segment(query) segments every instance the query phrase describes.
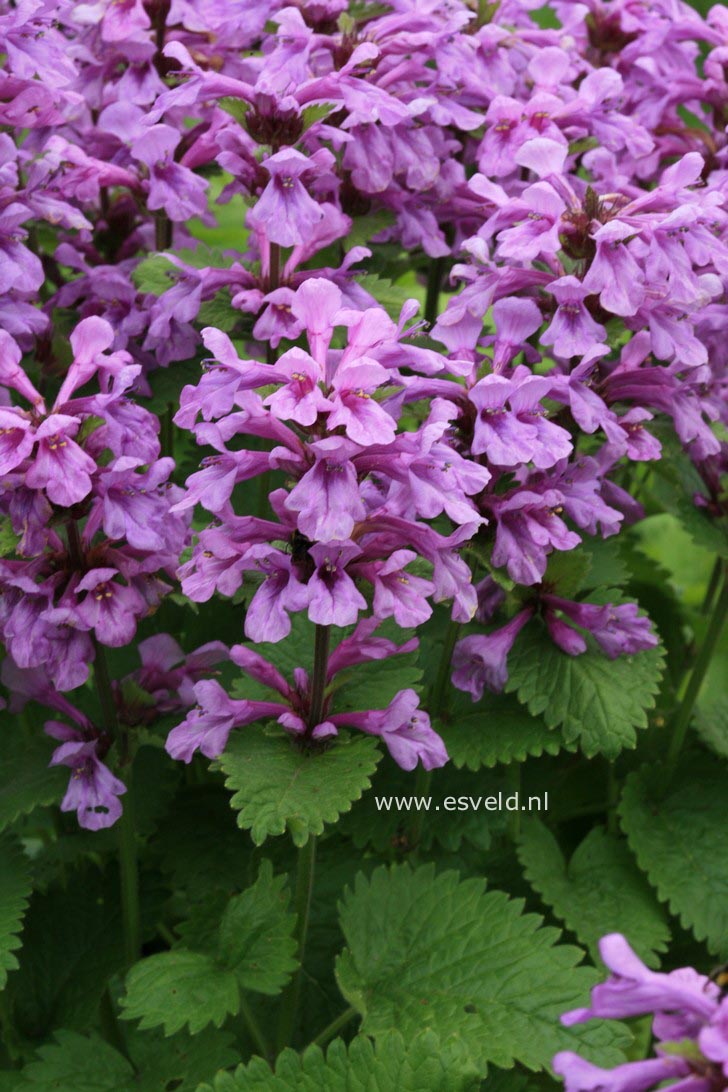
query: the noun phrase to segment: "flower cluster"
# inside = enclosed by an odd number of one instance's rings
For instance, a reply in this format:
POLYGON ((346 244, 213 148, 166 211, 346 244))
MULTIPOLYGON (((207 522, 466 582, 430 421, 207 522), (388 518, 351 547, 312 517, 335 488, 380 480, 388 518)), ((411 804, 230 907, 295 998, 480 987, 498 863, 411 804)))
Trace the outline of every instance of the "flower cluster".
POLYGON ((612 974, 607 981, 593 989, 590 1008, 572 1011, 562 1018, 563 1024, 572 1025, 594 1018, 617 1019, 651 1015, 656 1057, 623 1064, 610 1071, 595 1066, 569 1051, 557 1054, 553 1062, 554 1071, 564 1079, 566 1092, 641 1092, 668 1087, 674 1092, 708 1092, 728 1088, 728 997, 708 978, 688 966, 665 974, 650 971, 632 950, 623 935, 613 934, 603 938, 599 945, 602 959, 612 974))
MULTIPOLYGON (((99 648, 127 646, 178 578, 187 598, 201 604, 220 593, 241 606, 241 633, 251 642, 285 641, 297 613, 322 630, 393 622, 407 631, 422 626, 443 600, 462 631, 453 655, 453 683, 476 698, 508 681, 508 654, 524 626, 541 624, 566 656, 597 648, 610 658, 654 647, 658 639, 635 603, 565 592, 549 575, 552 555, 575 550, 590 536, 611 537, 642 516, 634 469, 660 461, 666 421, 693 467, 692 501, 707 519, 725 519, 727 356, 723 337, 728 271, 726 18, 716 7, 705 20, 678 1, 553 3, 554 26, 543 26, 531 3, 507 0, 498 6, 394 0, 387 7, 350 13, 344 0, 257 4, 108 0, 87 4, 35 0, 0 11, 5 66, 0 97, 0 313, 5 331, 0 344, 0 511, 12 542, 0 562, 0 633, 16 668, 45 668, 57 691, 83 686, 99 648), (210 248, 198 240, 217 226, 212 203, 237 227, 232 247, 210 248), (163 367, 169 380, 163 445, 158 418, 144 406, 163 367), (388 277, 425 296, 425 324, 414 322, 418 302, 387 299, 388 277), (201 381, 175 386, 177 370, 199 360, 201 381), (191 474, 189 433, 207 452, 191 474), (477 559, 477 581, 460 550, 477 559)), ((168 742, 171 753, 219 755, 228 729, 208 727, 271 717, 305 740, 333 735, 339 723, 323 635, 310 675, 273 686, 285 708, 234 710, 216 682, 195 696, 199 705, 168 742)), ((402 765, 442 763, 446 752, 420 710, 409 748, 390 747, 402 765)), ((392 740, 416 714, 405 689, 389 711, 371 709, 357 726, 392 740)))
POLYGON ((1 560, 3 594, 0 624, 3 640, 16 665, 25 668, 44 666, 58 690, 72 690, 86 680, 95 642, 112 647, 128 644, 135 635, 138 620, 154 610, 169 587, 162 574, 173 576, 189 533, 184 519, 169 510, 181 491, 167 481, 174 465, 171 458, 159 458, 158 421, 150 412, 129 399, 128 393, 141 369, 124 351, 108 352, 115 336, 108 322, 100 318, 83 319, 70 336, 73 360, 50 409, 20 365, 21 351, 9 334, 0 343, 0 382, 7 393, 15 392, 21 404, 1 407, 0 463, 4 483, 0 506, 16 536, 16 559, 1 560), (96 389, 86 394, 77 394, 90 383, 96 389))

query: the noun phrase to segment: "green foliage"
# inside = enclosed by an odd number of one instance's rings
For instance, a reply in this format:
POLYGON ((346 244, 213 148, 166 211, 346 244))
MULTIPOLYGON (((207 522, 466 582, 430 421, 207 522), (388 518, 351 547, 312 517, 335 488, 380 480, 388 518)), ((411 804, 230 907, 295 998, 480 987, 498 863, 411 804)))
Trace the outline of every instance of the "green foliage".
POLYGON ((19 934, 31 889, 29 865, 18 844, 8 837, 1 837, 0 842, 0 990, 4 987, 7 980, 7 972, 17 968, 18 962, 14 953, 21 945, 19 934))
POLYGON ((122 968, 123 952, 117 875, 111 871, 102 875, 92 864, 74 867, 72 884, 53 886, 44 894, 34 894, 25 919, 23 949, 20 958, 20 968, 9 977, 7 990, 19 1028, 28 1038, 43 1038, 53 1027, 64 1027, 71 1030, 84 1030, 93 1025, 101 997, 111 976, 122 968))
POLYGON ((276 1060, 274 1071, 262 1059, 256 1058, 231 1074, 220 1074, 211 1085, 204 1085, 198 1092, 330 1092, 361 1092, 365 1089, 404 1092, 465 1092, 480 1085, 476 1075, 465 1066, 462 1072, 455 1072, 447 1063, 437 1037, 432 1031, 424 1031, 407 1043, 397 1031, 391 1031, 377 1040, 376 1046, 364 1035, 356 1036, 348 1046, 339 1038, 331 1043, 325 1055, 319 1047, 311 1046, 301 1055, 286 1049, 276 1060))
MULTIPOLYGON (((454 872, 437 875, 430 864, 413 872, 407 867, 376 871, 369 882, 360 877, 341 905, 341 924, 348 946, 337 960, 336 973, 343 994, 362 1016, 362 1030, 376 1037, 395 1027, 407 1037, 424 1026, 435 1028, 442 1039, 457 1038, 483 1076, 488 1062, 508 1069, 516 1060, 534 1070, 547 1066, 555 1051, 575 1045, 574 1035, 559 1026, 559 1014, 582 1003, 596 976, 590 969, 577 966, 583 954, 578 948, 557 944, 559 931, 543 926, 539 916, 523 913, 523 904, 499 892, 486 893, 480 879, 460 881, 454 872)), ((613 1041, 620 1031, 598 1025, 581 1034, 581 1045, 594 1047, 602 1061, 620 1058, 613 1041)))
POLYGON ((532 715, 511 696, 486 694, 479 702, 473 703, 468 695, 457 692, 445 717, 438 721, 438 728, 445 742, 452 762, 458 767, 464 767, 474 771, 484 766, 492 767, 499 763, 523 761, 529 756, 538 756, 546 753, 554 755, 566 746, 561 732, 548 727, 542 717, 532 715))
POLYGON ((177 949, 147 957, 131 968, 126 980, 126 993, 122 1001, 124 1019, 140 1019, 140 1030, 162 1026, 169 1036, 187 1025, 192 1035, 210 1024, 220 1027, 228 1015, 237 1013, 239 1005, 239 992, 235 975, 231 970, 217 965, 213 958, 203 953, 177 949))
POLYGON ((679 776, 668 785, 667 772, 663 765, 644 767, 630 774, 626 781, 620 808, 621 822, 638 862, 661 898, 699 940, 706 941, 710 950, 723 957, 728 956, 728 861, 725 850, 728 839, 728 809, 726 805, 726 769, 709 756, 697 755, 681 762, 679 776))
POLYGON ((60 802, 68 777, 68 770, 61 768, 47 766, 52 750, 47 739, 42 737, 26 737, 19 741, 16 726, 3 725, 3 729, 0 733, 0 831, 4 830, 20 816, 29 813, 36 807, 60 802))
POLYGON ((326 750, 302 750, 282 732, 257 730, 236 733, 218 762, 226 776, 226 787, 232 792, 231 805, 238 813, 238 826, 250 830, 253 841, 260 846, 270 835, 280 835, 288 828, 295 845, 304 845, 311 834, 321 834, 325 823, 332 823, 356 801, 368 787, 381 753, 374 738, 361 735, 351 737, 341 734, 326 750))
POLYGON ((219 956, 222 962, 233 970, 241 987, 261 993, 275 995, 284 987, 297 964, 295 956, 297 946, 293 934, 296 919, 288 910, 288 895, 285 876, 273 877, 271 863, 264 861, 256 884, 229 902, 220 924, 219 939, 219 956))
POLYGON ((94 1032, 87 1035, 62 1029, 55 1033, 54 1041, 39 1048, 36 1059, 30 1062, 19 1075, 18 1092, 126 1092, 195 1092, 200 1082, 218 1067, 231 1065, 235 1059, 227 1035, 214 1031, 204 1032, 192 1038, 182 1035, 164 1038, 154 1033, 134 1033, 129 1036, 129 1060, 94 1032))
POLYGON ((577 742, 587 757, 600 753, 613 759, 623 748, 633 748, 636 743, 636 729, 647 727, 647 711, 654 706, 663 668, 663 650, 658 648, 610 661, 601 651, 590 649, 575 658, 565 654, 552 641, 543 627, 531 623, 521 634, 509 658, 509 679, 506 690, 514 691, 533 715, 542 715, 548 728, 560 728, 566 743, 577 742))
POLYGON ((652 966, 658 965, 657 952, 664 951, 669 939, 669 930, 664 912, 648 883, 640 872, 625 842, 599 827, 594 827, 573 854, 567 865, 556 838, 540 820, 525 816, 520 837, 519 856, 530 883, 556 915, 589 949, 594 959, 598 957, 597 941, 608 933, 619 931, 628 936, 633 947, 652 966))
POLYGON ((37 1060, 30 1063, 23 1071, 21 1087, 38 1092, 59 1092, 65 1090, 76 1092, 118 1092, 122 1089, 130 1089, 134 1071, 128 1060, 95 1033, 88 1036, 66 1030, 60 1030, 55 1033, 55 1041, 39 1048, 37 1060))
MULTIPOLYGON (((126 978, 126 992, 121 1002, 125 1019, 139 1019, 140 1030, 163 1027, 168 1036, 186 1026, 193 1036, 211 1023, 219 1028, 228 1015, 237 1014, 240 1003, 240 988, 274 996, 285 986, 297 964, 295 957, 296 943, 293 937, 295 918, 289 911, 285 876, 274 877, 270 861, 262 864, 257 881, 244 892, 228 901, 217 928, 194 928, 182 931, 192 944, 199 944, 201 951, 179 947, 144 958, 132 967, 126 978)), ((209 904, 205 903, 203 913, 209 913, 209 904)))

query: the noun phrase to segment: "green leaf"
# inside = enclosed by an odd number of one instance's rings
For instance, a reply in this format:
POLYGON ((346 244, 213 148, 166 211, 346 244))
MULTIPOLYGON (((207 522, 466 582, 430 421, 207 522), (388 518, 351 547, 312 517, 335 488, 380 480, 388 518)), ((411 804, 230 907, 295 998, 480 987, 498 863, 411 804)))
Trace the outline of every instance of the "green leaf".
POLYGON ((169 1036, 187 1025, 192 1035, 211 1023, 219 1027, 229 1014, 238 1013, 239 993, 235 975, 228 969, 218 966, 211 957, 203 953, 177 949, 173 951, 159 953, 143 959, 132 967, 126 978, 126 993, 121 1000, 124 1020, 140 1019, 139 1029, 162 1027, 169 1036))
POLYGON ((391 657, 382 661, 374 661, 356 665, 337 674, 335 687, 333 691, 336 711, 364 710, 386 707, 399 691, 410 688, 418 690, 422 677, 422 669, 418 664, 418 651, 391 657))
POLYGON ((576 966, 584 954, 573 946, 557 945, 558 930, 544 927, 539 916, 522 914, 523 904, 499 892, 485 893, 481 879, 460 880, 454 871, 437 875, 430 864, 414 872, 404 866, 390 870, 378 869, 368 881, 358 876, 353 891, 347 890, 339 914, 348 947, 337 959, 336 974, 342 993, 363 1017, 362 1031, 377 1037, 395 1026, 407 1037, 425 1026, 435 1028, 442 1039, 458 1036, 484 1076, 488 1061, 508 1069, 516 1059, 532 1070, 547 1066, 556 1051, 566 1048, 602 1047, 598 1061, 608 1064, 621 1056, 611 1048, 622 1033, 618 1027, 592 1026, 576 1038, 559 1024, 560 1014, 582 1003, 596 976, 592 969, 576 966))
POLYGON ((13 529, 10 517, 3 517, 0 520, 0 557, 7 557, 16 553, 17 546, 20 536, 15 533, 13 529))
POLYGON ((207 1079, 211 1073, 234 1064, 239 1058, 239 1052, 231 1048, 231 1037, 229 1032, 208 1028, 192 1037, 182 1032, 170 1037, 164 1037, 161 1031, 130 1031, 127 1035, 130 1056, 140 1073, 131 1083, 129 1092, 196 1092, 201 1081, 207 1079))
POLYGON ((662 765, 645 767, 629 775, 625 783, 620 810, 621 822, 639 864, 662 899, 700 941, 706 941, 711 951, 728 957, 728 860, 725 849, 728 839, 728 778, 726 768, 709 756, 701 755, 681 760, 679 775, 665 794, 666 772, 662 765))
POLYGON ((289 896, 285 876, 273 877, 271 862, 263 861, 257 882, 240 895, 230 900, 222 919, 219 931, 219 956, 222 962, 235 973, 239 983, 243 988, 266 994, 275 995, 281 991, 298 965, 296 958, 297 943, 293 936, 296 923, 296 916, 288 911, 289 896))
POLYGON ((304 133, 317 122, 324 119, 333 111, 337 110, 337 105, 329 102, 317 103, 305 108, 302 113, 303 129, 304 133))
POLYGON ((228 113, 237 121, 241 124, 245 124, 246 118, 250 105, 246 100, 228 96, 219 99, 217 105, 222 109, 228 113))
POLYGON ((37 1058, 17 1074, 20 1082, 17 1087, 32 1092, 124 1092, 168 1092, 173 1088, 178 1092, 195 1092, 200 1082, 216 1069, 234 1064, 237 1056, 230 1048, 230 1037, 225 1033, 210 1029, 192 1038, 182 1033, 166 1039, 158 1032, 130 1032, 127 1036, 129 1055, 134 1065, 134 1070, 128 1060, 95 1033, 81 1034, 67 1030, 55 1032, 55 1042, 44 1045, 37 1051, 37 1058))
POLYGON ((580 844, 567 865, 556 838, 541 821, 532 817, 523 817, 519 854, 527 879, 560 920, 588 947, 596 962, 598 955, 598 940, 606 934, 617 931, 624 933, 641 956, 652 966, 660 965, 656 953, 665 950, 670 935, 665 913, 656 900, 654 893, 638 868, 625 842, 596 826, 580 844))
POLYGON ((175 362, 173 366, 166 368, 157 368, 150 374, 149 383, 152 393, 150 398, 144 401, 145 407, 158 414, 164 413, 170 405, 176 410, 179 404, 180 393, 186 385, 196 385, 199 381, 202 373, 199 359, 193 358, 186 361, 175 362))
POLYGON ((457 691, 446 719, 437 721, 436 726, 445 743, 452 762, 458 767, 475 771, 484 766, 492 767, 499 763, 522 762, 529 756, 539 756, 545 753, 555 755, 566 746, 561 731, 548 728, 542 717, 533 716, 511 696, 486 694, 481 701, 474 703, 464 694, 457 691))
POLYGON ((202 303, 196 321, 201 327, 208 326, 213 326, 225 332, 232 332, 242 313, 232 307, 229 291, 220 291, 212 299, 202 303))
POLYGON ((18 844, 9 838, 3 837, 0 841, 0 989, 4 988, 7 978, 7 972, 18 967, 17 957, 13 954, 21 945, 19 934, 31 891, 31 883, 29 865, 18 844))
POLYGON ((16 732, 9 731, 7 725, 3 725, 3 729, 0 733, 0 832, 22 815, 31 812, 35 807, 60 801, 68 778, 68 769, 48 766, 51 753, 48 740, 41 737, 27 737, 19 739, 16 732))
POLYGON ((533 715, 542 715, 549 728, 560 727, 566 743, 577 741, 588 758, 600 753, 613 759, 623 748, 633 748, 636 743, 636 730, 648 726, 647 710, 654 707, 662 673, 664 653, 662 647, 611 660, 600 651, 590 648, 579 656, 571 656, 561 651, 548 636, 545 627, 531 624, 523 631, 509 657, 509 680, 505 689, 515 692, 533 715))
POLYGON ((282 732, 256 730, 234 734, 218 762, 226 776, 226 787, 234 792, 230 805, 238 811, 238 826, 250 830, 254 842, 260 846, 268 836, 282 834, 288 828, 296 846, 304 845, 311 834, 321 834, 326 822, 335 822, 367 788, 381 755, 375 740, 363 735, 348 737, 342 734, 325 750, 302 751, 282 732))
POLYGON ((55 1041, 39 1048, 37 1060, 28 1064, 22 1072, 23 1080, 21 1088, 42 1092, 114 1092, 131 1088, 132 1066, 123 1056, 94 1032, 88 1036, 67 1030, 55 1031, 55 1041))
POLYGON ((323 1092, 361 1092, 365 1090, 395 1092, 464 1092, 480 1085, 476 1076, 464 1058, 456 1067, 450 1064, 435 1033, 428 1029, 406 1043, 401 1034, 393 1030, 380 1038, 375 1046, 367 1036, 359 1035, 347 1046, 341 1039, 333 1040, 325 1054, 317 1046, 310 1046, 300 1055, 288 1048, 276 1059, 274 1072, 263 1059, 255 1058, 232 1073, 220 1073, 211 1084, 202 1086, 198 1092, 323 1092))
POLYGON ((344 248, 348 251, 355 246, 366 245, 370 242, 373 236, 391 226, 395 223, 396 218, 392 210, 379 210, 365 216, 354 217, 352 223, 352 229, 343 241, 344 248))
POLYGON ((161 254, 153 254, 140 262, 132 272, 132 278, 133 282, 140 292, 153 294, 157 296, 161 295, 172 287, 179 275, 179 269, 169 261, 167 257, 161 254))
POLYGON ((370 273, 356 278, 361 287, 375 298, 377 304, 387 312, 391 318, 397 320, 404 304, 410 299, 415 298, 415 294, 407 288, 392 282, 375 274, 370 273))
POLYGON ((99 1001, 109 979, 123 964, 123 947, 119 898, 118 875, 111 868, 107 874, 100 874, 96 865, 74 868, 72 881, 65 887, 53 887, 44 894, 34 894, 25 918, 23 948, 20 959, 20 969, 10 977, 7 987, 10 1002, 13 1006, 19 1031, 28 1038, 42 1038, 58 1025, 73 1030, 86 1030, 96 1018, 99 1001))

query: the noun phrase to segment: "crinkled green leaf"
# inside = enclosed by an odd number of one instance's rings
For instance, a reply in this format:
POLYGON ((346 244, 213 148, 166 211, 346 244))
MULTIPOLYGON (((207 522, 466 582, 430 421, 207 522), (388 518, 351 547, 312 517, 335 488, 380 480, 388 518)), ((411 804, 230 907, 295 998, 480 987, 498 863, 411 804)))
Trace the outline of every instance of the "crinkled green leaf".
POLYGON ((411 688, 418 690, 422 677, 422 669, 418 664, 418 653, 416 652, 394 656, 384 660, 360 664, 339 673, 335 676, 334 703, 335 711, 361 710, 385 708, 400 690, 411 688))
POLYGON ((241 316, 240 312, 232 307, 230 295, 228 291, 220 291, 211 299, 202 303, 196 321, 201 327, 208 326, 213 326, 225 332, 231 332, 241 316))
POLYGON ((250 830, 254 842, 261 845, 268 836, 282 834, 288 829, 296 845, 305 845, 310 835, 322 833, 325 823, 336 821, 367 788, 381 755, 375 739, 362 735, 349 737, 342 734, 325 749, 302 750, 282 732, 266 732, 258 729, 239 732, 232 737, 219 763, 226 776, 226 787, 233 792, 230 805, 238 811, 238 826, 250 830))
POLYGON ((700 941, 706 940, 710 950, 722 956, 728 955, 728 792, 728 774, 725 766, 706 754, 681 760, 679 773, 665 793, 666 769, 660 765, 645 767, 629 775, 625 783, 620 808, 621 822, 638 862, 661 898, 700 941))
POLYGON ((446 717, 436 720, 436 726, 445 743, 452 762, 458 767, 465 767, 474 771, 484 766, 492 767, 499 763, 523 761, 529 756, 539 756, 545 753, 556 755, 565 745, 562 733, 547 726, 542 717, 532 715, 511 696, 486 694, 480 702, 473 703, 467 695, 456 691, 446 717))
POLYGON ((193 1036, 180 1032, 170 1037, 165 1037, 161 1030, 128 1032, 129 1053, 140 1075, 131 1084, 129 1092, 196 1092, 200 1082, 208 1078, 214 1071, 234 1065, 240 1054, 231 1047, 231 1036, 228 1032, 209 1027, 193 1036))
POLYGON ((133 1070, 129 1062, 117 1051, 94 1032, 88 1036, 67 1030, 55 1031, 55 1041, 40 1047, 37 1053, 38 1057, 24 1068, 21 1088, 41 1092, 118 1092, 130 1089, 133 1070))
POLYGON ((243 988, 275 996, 284 987, 298 963, 295 957, 297 944, 293 934, 297 918, 288 910, 289 896, 285 876, 274 877, 270 861, 264 861, 255 884, 229 902, 220 924, 219 935, 219 959, 233 971, 243 988))
POLYGON ((363 216, 353 217, 351 230, 344 240, 343 245, 347 251, 357 245, 368 245, 375 234, 395 224, 396 217, 391 210, 385 209, 363 216))
POLYGON ((186 1026, 193 1035, 211 1023, 219 1027, 228 1015, 237 1013, 239 1005, 239 992, 236 978, 233 972, 216 964, 212 957, 204 953, 176 949, 150 956, 135 964, 128 973, 126 980, 126 992, 121 1001, 124 1019, 140 1019, 139 1029, 163 1027, 168 1036, 186 1026))
POLYGON ((367 1036, 359 1035, 347 1046, 341 1039, 334 1040, 325 1053, 319 1048, 311 1045, 300 1055, 288 1048, 277 1057, 274 1071, 259 1057, 231 1073, 220 1073, 212 1083, 201 1087, 198 1092, 324 1092, 452 1092, 463 1092, 480 1086, 476 1075, 464 1057, 454 1061, 451 1052, 447 1054, 434 1031, 426 1030, 406 1042, 398 1032, 391 1031, 377 1040, 376 1047, 367 1036))
POLYGON ((132 279, 139 292, 161 295, 173 286, 179 275, 179 269, 162 254, 154 254, 143 259, 132 272, 132 279))
POLYGON ((633 748, 636 743, 636 730, 648 726, 647 710, 654 707, 662 673, 664 653, 661 647, 611 660, 601 651, 590 648, 580 656, 570 656, 559 649, 549 637, 544 627, 532 623, 521 634, 509 656, 509 678, 506 689, 516 692, 520 701, 535 715, 541 715, 549 728, 560 727, 566 742, 578 741, 580 748, 589 757, 599 753, 612 758, 625 748, 633 748))
POLYGON ((22 945, 19 935, 31 890, 31 880, 28 862, 17 843, 8 837, 2 837, 0 841, 0 990, 4 987, 7 980, 7 972, 18 967, 18 961, 14 952, 22 945))
POLYGON ((55 1033, 54 1041, 39 1048, 36 1058, 17 1075, 20 1082, 17 1087, 32 1092, 157 1092, 195 1092, 200 1082, 217 1069, 234 1063, 237 1055, 230 1048, 230 1035, 211 1028, 193 1037, 181 1033, 166 1039, 160 1032, 131 1032, 127 1035, 129 1055, 134 1065, 95 1032, 84 1034, 62 1029, 55 1033))
POLYGON ((573 854, 567 865, 556 838, 542 822, 534 817, 524 817, 520 836, 519 855, 529 882, 564 923, 590 950, 595 960, 598 955, 598 941, 603 935, 618 931, 626 935, 639 954, 652 966, 659 964, 656 953, 665 950, 670 935, 666 916, 624 841, 599 827, 594 827, 573 854))
POLYGON ((368 881, 360 876, 342 900, 340 921, 348 945, 335 964, 338 982, 344 995, 363 1017, 362 1030, 376 1037, 395 1027, 407 1037, 425 1026, 436 1029, 441 1039, 458 1036, 484 1076, 488 1061, 507 1069, 517 1060, 533 1070, 546 1067, 558 1049, 594 1047, 602 1064, 621 1059, 613 1045, 624 1037, 619 1026, 595 1025, 574 1035, 559 1025, 559 1017, 565 1010, 582 1005, 597 976, 591 968, 577 966, 584 954, 576 947, 558 944, 559 931, 542 926, 541 917, 522 913, 523 903, 498 892, 485 893, 481 879, 460 880, 454 871, 437 875, 430 864, 413 872, 407 867, 377 870, 368 881))

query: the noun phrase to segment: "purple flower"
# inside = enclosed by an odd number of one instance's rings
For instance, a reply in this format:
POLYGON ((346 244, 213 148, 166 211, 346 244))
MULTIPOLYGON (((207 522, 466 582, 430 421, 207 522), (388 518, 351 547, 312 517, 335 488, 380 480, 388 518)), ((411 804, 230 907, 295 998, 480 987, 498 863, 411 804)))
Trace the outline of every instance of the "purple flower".
POLYGON ((420 761, 426 770, 442 767, 448 760, 447 752, 441 739, 432 728, 427 713, 420 709, 418 696, 414 690, 408 689, 398 693, 386 709, 360 713, 343 713, 330 716, 330 721, 336 725, 347 724, 382 738, 395 761, 405 770, 413 770, 420 761))
POLYGON ((311 444, 310 449, 315 458, 315 463, 291 491, 285 502, 286 509, 297 515, 298 529, 309 539, 327 541, 345 539, 350 536, 357 521, 362 520, 367 512, 359 490, 356 471, 351 459, 354 449, 337 438, 332 437, 311 444))
POLYGON ((165 747, 171 757, 189 763, 197 749, 208 758, 217 758, 224 750, 233 727, 241 727, 259 719, 278 716, 285 706, 280 703, 260 701, 232 700, 215 680, 204 680, 195 684, 194 693, 197 704, 188 714, 185 720, 170 732, 165 747))
POLYGON ((361 610, 367 609, 367 602, 358 590, 353 579, 346 571, 347 564, 360 555, 361 550, 351 541, 332 541, 311 546, 309 552, 314 561, 316 568, 308 583, 309 598, 308 611, 309 618, 317 624, 344 627, 355 623, 361 610))
POLYGON ((541 341, 547 345, 553 345, 554 352, 560 357, 567 358, 584 355, 589 352, 598 344, 603 343, 606 337, 606 329, 593 319, 583 302, 590 292, 576 277, 570 275, 559 278, 551 283, 548 290, 557 300, 557 308, 553 319, 547 330, 541 334, 541 341))
POLYGON ((417 560, 417 554, 410 550, 401 550, 393 552, 387 560, 357 565, 357 571, 374 585, 374 612, 377 618, 382 619, 393 616, 398 625, 404 628, 420 626, 432 615, 432 609, 426 599, 434 590, 433 584, 429 581, 406 572, 406 566, 417 560))
POLYGON ((38 428, 35 435, 38 445, 34 460, 26 474, 26 484, 34 489, 44 489, 52 502, 63 507, 69 507, 80 501, 91 492, 92 485, 91 476, 96 469, 96 462, 72 440, 81 425, 78 419, 64 414, 54 413, 45 419, 38 428))
POLYGON ((256 570, 263 574, 262 582, 249 603, 245 617, 245 635, 254 642, 278 642, 290 633, 291 625, 289 613, 307 609, 310 597, 310 589, 299 581, 291 557, 267 545, 259 544, 251 546, 244 556, 241 568, 256 570))
POLYGON ((115 568, 96 568, 88 571, 76 586, 76 593, 85 592, 85 597, 74 611, 69 611, 68 618, 72 625, 74 614, 85 629, 93 629, 98 640, 109 647, 120 647, 130 643, 136 631, 137 617, 145 612, 143 601, 138 591, 130 584, 123 585, 114 579, 120 575, 115 568))
POLYGON ((314 424, 320 412, 332 409, 332 404, 324 395, 319 386, 323 377, 321 367, 309 354, 298 348, 293 348, 281 356, 276 364, 276 379, 286 377, 286 383, 264 399, 264 404, 270 407, 274 415, 282 420, 291 420, 303 426, 310 426, 314 424))
POLYGON ((490 462, 502 466, 514 466, 532 461, 536 467, 544 469, 555 465, 560 459, 568 457, 572 450, 571 436, 565 429, 547 420, 539 401, 550 392, 551 380, 526 374, 525 370, 511 379, 498 375, 485 376, 470 392, 470 399, 478 410, 471 449, 474 454, 486 454, 490 462))
POLYGON ((455 687, 471 694, 474 701, 480 700, 486 687, 497 694, 502 691, 508 678, 507 667, 507 658, 519 633, 535 612, 531 606, 521 611, 506 625, 488 634, 476 634, 465 637, 456 644, 452 660, 452 682, 455 687))
POLYGON ((605 653, 612 659, 654 647, 659 643, 657 637, 651 630, 649 618, 639 615, 636 603, 598 605, 587 603, 576 603, 551 595, 545 595, 542 600, 547 605, 546 618, 549 631, 556 644, 569 654, 577 655, 587 649, 583 637, 554 614, 554 610, 560 611, 572 622, 591 633, 605 653))
POLYGON ((46 733, 64 742, 54 751, 50 765, 67 765, 72 771, 67 791, 61 804, 61 811, 76 811, 80 826, 93 831, 112 826, 122 814, 122 805, 118 797, 126 792, 126 786, 110 772, 98 756, 99 739, 85 739, 79 730, 61 722, 49 720, 45 727, 46 733))
POLYGON ((396 427, 394 420, 373 396, 378 388, 388 380, 387 370, 376 362, 361 359, 354 363, 340 365, 333 378, 332 386, 333 396, 333 408, 329 414, 327 424, 330 429, 342 426, 350 439, 362 446, 378 444, 386 445, 393 441, 396 427))
MULTIPOLYGON (((676 1077, 682 1077, 689 1073, 689 1066, 680 1058, 661 1058, 623 1064, 610 1071, 593 1065, 572 1052, 562 1052, 553 1057, 553 1071, 565 1079, 565 1092, 646 1092, 659 1086, 660 1082, 676 1077)), ((710 1092, 710 1085, 706 1082, 691 1080, 689 1084, 681 1082, 677 1085, 671 1084, 672 1089, 684 1088, 686 1092, 710 1092)))
POLYGON ((194 216, 204 215, 207 210, 206 193, 208 183, 187 168, 174 161, 174 152, 180 141, 180 134, 169 125, 159 124, 150 127, 133 142, 132 155, 147 166, 149 173, 149 187, 147 203, 151 210, 163 209, 171 221, 185 221, 194 216))
POLYGON ((248 216, 249 223, 257 231, 263 233, 269 242, 286 247, 305 243, 315 227, 324 215, 321 206, 311 198, 300 177, 315 167, 308 158, 292 148, 286 148, 264 159, 261 165, 269 172, 269 181, 248 216))

